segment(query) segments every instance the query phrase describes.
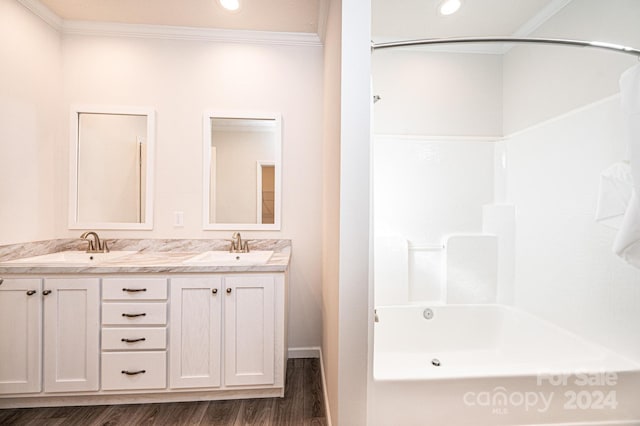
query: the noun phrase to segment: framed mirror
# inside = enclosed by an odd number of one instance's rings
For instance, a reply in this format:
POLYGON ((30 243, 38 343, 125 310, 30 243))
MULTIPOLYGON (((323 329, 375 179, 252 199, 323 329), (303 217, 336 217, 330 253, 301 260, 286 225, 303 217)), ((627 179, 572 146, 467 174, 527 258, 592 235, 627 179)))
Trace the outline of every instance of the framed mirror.
POLYGON ((281 192, 281 119, 279 114, 271 113, 247 113, 208 111, 203 115, 203 142, 204 150, 203 173, 204 180, 203 209, 203 229, 208 230, 280 230, 281 192))
POLYGON ((71 114, 70 184, 69 197, 69 229, 139 229, 150 230, 153 226, 153 185, 155 130, 155 115, 153 110, 146 108, 123 107, 73 106, 71 114))

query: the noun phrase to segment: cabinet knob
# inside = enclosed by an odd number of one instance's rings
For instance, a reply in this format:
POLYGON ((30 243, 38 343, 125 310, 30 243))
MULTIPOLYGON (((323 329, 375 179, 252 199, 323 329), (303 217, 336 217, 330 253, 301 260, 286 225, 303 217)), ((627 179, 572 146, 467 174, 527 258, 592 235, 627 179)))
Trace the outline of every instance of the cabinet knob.
POLYGON ((27 296, 31 296, 35 294, 36 292, 36 290, 30 290, 26 292, 27 296))
POLYGON ((228 294, 231 294, 232 290, 231 288, 227 288, 226 291, 228 294))
POLYGON ((45 290, 41 293, 45 296, 49 295, 49 293, 50 295, 52 291, 50 290, 45 290))
POLYGON ((216 288, 212 289, 212 294, 217 294, 218 290, 219 289, 216 288))

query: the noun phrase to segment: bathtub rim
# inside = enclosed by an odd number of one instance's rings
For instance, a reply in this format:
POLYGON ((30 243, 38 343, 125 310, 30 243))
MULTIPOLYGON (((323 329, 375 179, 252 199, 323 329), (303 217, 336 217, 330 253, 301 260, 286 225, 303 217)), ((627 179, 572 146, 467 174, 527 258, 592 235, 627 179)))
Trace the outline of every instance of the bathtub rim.
POLYGON ((612 373, 640 373, 640 362, 614 351, 599 343, 590 340, 537 315, 514 306, 496 303, 488 304, 457 304, 435 303, 415 303, 403 305, 377 305, 375 309, 425 309, 431 307, 441 309, 461 309, 465 308, 488 309, 498 309, 526 317, 530 320, 538 322, 544 326, 553 328, 558 332, 600 351, 605 354, 618 358, 625 363, 625 367, 619 366, 612 369, 576 369, 571 371, 560 369, 546 368, 533 372, 529 370, 524 372, 510 371, 489 374, 485 373, 444 376, 421 377, 376 377, 376 331, 374 322, 372 353, 372 381, 377 382, 397 382, 448 381, 502 378, 509 379, 523 379, 539 376, 543 374, 554 375, 574 375, 581 374, 590 375, 612 373))

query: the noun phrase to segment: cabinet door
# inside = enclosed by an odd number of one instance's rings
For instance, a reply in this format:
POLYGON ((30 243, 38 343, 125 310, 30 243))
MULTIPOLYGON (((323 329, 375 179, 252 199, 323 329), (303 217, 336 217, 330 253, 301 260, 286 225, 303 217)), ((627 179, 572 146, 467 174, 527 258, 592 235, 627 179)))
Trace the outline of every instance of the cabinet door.
POLYGON ((221 277, 215 276, 205 277, 171 278, 170 319, 170 388, 216 387, 220 386, 221 301, 222 295, 221 277))
POLYGON ((274 383, 275 314, 274 299, 275 281, 273 275, 241 275, 225 277, 225 313, 224 317, 225 347, 225 385, 261 385, 274 383))
POLYGON ((99 390, 99 309, 100 303, 99 278, 69 279, 45 279, 43 288, 44 300, 44 392, 65 392, 99 390))
POLYGON ((41 279, 4 279, 0 285, 0 394, 41 392, 41 318, 42 306, 41 279))

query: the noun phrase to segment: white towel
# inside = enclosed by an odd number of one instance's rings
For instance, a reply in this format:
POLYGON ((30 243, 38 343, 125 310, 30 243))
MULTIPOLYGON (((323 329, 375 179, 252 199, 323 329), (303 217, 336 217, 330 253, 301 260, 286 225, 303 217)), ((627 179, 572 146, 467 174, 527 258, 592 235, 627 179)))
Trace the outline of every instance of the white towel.
POLYGON ((619 162, 613 164, 601 172, 596 217, 596 221, 616 229, 620 229, 631 198, 633 187, 633 179, 631 175, 631 169, 629 164, 624 162, 619 162))
POLYGON ((629 156, 633 187, 631 198, 613 246, 614 252, 631 264, 640 268, 640 65, 636 65, 623 73, 620 79, 620 85, 623 117, 629 145, 629 156))

